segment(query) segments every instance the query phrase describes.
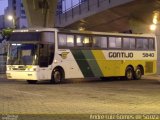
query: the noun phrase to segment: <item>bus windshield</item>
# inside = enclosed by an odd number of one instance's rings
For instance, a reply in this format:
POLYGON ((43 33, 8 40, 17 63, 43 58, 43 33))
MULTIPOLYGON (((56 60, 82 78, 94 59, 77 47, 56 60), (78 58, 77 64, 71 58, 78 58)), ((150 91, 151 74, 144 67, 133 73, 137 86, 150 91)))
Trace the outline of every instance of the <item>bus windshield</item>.
POLYGON ((37 65, 38 63, 37 57, 38 53, 38 45, 34 44, 10 44, 8 57, 8 61, 7 64, 10 65, 37 65))
POLYGON ((54 41, 55 33, 53 32, 49 32, 45 31, 47 32, 13 32, 13 33, 10 38, 9 41, 11 41, 11 43, 9 46, 8 56, 7 63, 9 65, 41 65, 45 67, 49 65, 53 61, 54 49, 54 41))

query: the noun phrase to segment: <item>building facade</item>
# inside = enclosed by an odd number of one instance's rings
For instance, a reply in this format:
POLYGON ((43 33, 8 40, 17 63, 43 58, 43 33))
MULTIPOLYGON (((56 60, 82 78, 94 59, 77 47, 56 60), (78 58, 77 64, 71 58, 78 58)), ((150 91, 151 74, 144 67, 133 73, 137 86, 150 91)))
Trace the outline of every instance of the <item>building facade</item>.
POLYGON ((4 21, 5 23, 4 19, 4 15, 0 15, 0 30, 4 28, 5 26, 5 24, 4 21))
POLYGON ((16 28, 24 28, 28 27, 27 19, 25 13, 24 6, 23 8, 22 0, 8 0, 8 6, 5 11, 5 21, 7 21, 6 23, 6 27, 12 27, 16 26, 16 28), (9 14, 11 17, 12 15, 14 19, 14 23, 13 21, 9 21, 8 18, 9 14))
MULTIPOLYGON (((14 28, 16 25, 16 28, 24 28, 28 27, 28 24, 25 12, 24 7, 22 3, 22 0, 8 0, 8 6, 5 10, 5 14, 4 21, 5 21, 4 26, 5 28, 9 27, 14 28), (8 16, 10 16, 8 15, 13 16, 14 20, 14 24, 13 21, 9 20, 8 21, 8 16)), ((84 2, 86 2, 86 0, 58 0, 57 11, 57 18, 58 16, 58 15, 66 12, 70 10, 84 2)))

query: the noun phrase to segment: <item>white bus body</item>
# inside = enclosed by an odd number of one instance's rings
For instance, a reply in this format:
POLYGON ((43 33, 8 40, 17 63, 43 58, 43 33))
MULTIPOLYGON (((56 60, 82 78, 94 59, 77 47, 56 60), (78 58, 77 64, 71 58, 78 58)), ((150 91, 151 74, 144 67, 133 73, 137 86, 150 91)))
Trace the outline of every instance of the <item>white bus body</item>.
POLYGON ((7 61, 7 71, 6 71, 8 79, 13 79, 26 80, 30 83, 35 83, 41 80, 51 80, 52 83, 58 83, 65 79, 75 78, 102 77, 124 76, 128 79, 140 79, 142 75, 148 75, 155 74, 156 72, 157 53, 156 40, 154 35, 132 34, 109 33, 101 32, 96 32, 84 31, 82 32, 70 30, 62 30, 51 28, 45 28, 43 29, 15 30, 12 35, 9 41, 9 45, 7 61))

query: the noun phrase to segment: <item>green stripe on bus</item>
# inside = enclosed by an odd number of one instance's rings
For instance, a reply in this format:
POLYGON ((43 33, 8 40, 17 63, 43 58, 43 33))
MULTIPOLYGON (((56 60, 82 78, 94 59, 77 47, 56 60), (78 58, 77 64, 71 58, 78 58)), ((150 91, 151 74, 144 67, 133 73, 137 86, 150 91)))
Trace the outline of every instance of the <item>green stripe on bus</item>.
POLYGON ((92 50, 92 53, 93 55, 96 59, 97 63, 99 66, 102 72, 103 76, 107 76, 107 69, 106 71, 107 65, 106 58, 105 57, 102 50, 92 50))
POLYGON ((82 74, 83 72, 84 77, 94 77, 94 75, 90 67, 90 66, 87 61, 84 55, 81 50, 71 50, 72 53, 78 65, 81 70, 82 74))
POLYGON ((89 65, 91 69, 94 74, 94 77, 98 77, 103 76, 101 70, 96 61, 95 58, 92 53, 91 50, 82 50, 83 55, 84 53, 85 58, 89 65))

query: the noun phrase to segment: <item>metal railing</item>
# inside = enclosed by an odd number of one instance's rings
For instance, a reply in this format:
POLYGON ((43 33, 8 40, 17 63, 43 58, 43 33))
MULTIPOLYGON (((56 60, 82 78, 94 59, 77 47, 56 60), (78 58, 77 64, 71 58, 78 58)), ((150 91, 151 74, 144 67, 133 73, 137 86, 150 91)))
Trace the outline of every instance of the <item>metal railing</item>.
POLYGON ((69 3, 71 4, 67 6, 67 2, 68 4, 69 2, 68 3, 69 0, 65 1, 67 0, 59 0, 57 7, 57 15, 63 14, 71 10, 76 7, 81 5, 83 3, 87 1, 88 0, 79 0, 78 3, 74 3, 74 0, 70 0, 71 3, 69 3))
POLYGON ((87 11, 90 11, 93 6, 97 7, 97 8, 101 7, 102 4, 104 4, 104 2, 108 2, 109 5, 111 2, 111 0, 93 0, 97 2, 93 2, 92 0, 78 0, 80 1, 75 4, 74 1, 76 0, 70 0, 71 3, 69 5, 66 3, 69 3, 69 0, 61 0, 58 2, 57 11, 57 17, 59 20, 60 25, 63 18, 64 19, 65 19, 66 22, 69 16, 70 17, 74 18, 75 15, 77 15, 77 12, 80 16, 83 12, 84 11, 84 7, 83 7, 84 5, 86 10, 87 8, 87 11), (66 16, 62 18, 61 18, 62 16, 66 16))

